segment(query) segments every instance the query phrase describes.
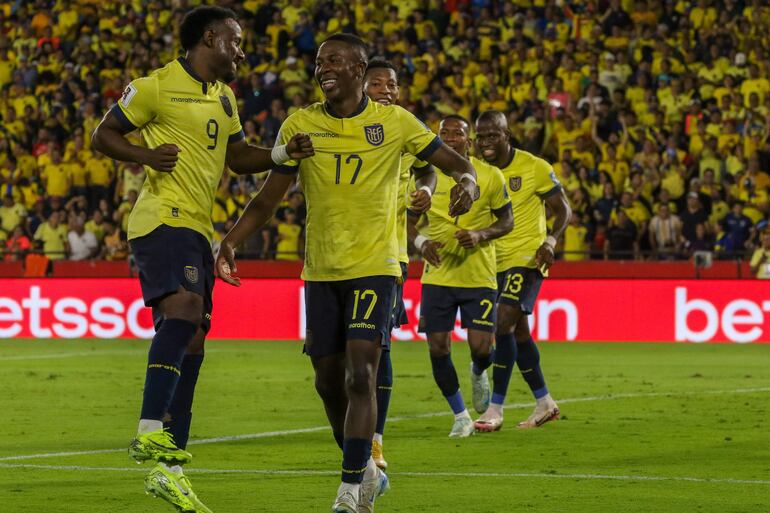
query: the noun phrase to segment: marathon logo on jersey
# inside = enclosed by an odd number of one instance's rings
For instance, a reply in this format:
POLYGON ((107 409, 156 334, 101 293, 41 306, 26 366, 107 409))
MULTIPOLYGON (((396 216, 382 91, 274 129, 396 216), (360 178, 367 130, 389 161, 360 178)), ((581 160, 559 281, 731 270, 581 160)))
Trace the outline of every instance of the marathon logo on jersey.
POLYGON ((376 124, 372 125, 364 126, 365 135, 367 142, 375 146, 381 145, 384 140, 384 129, 382 124, 376 124))
POLYGON ((193 266, 185 266, 184 271, 185 277, 189 282, 194 284, 198 282, 199 276, 197 267, 193 266))
POLYGON ((224 110, 228 117, 231 117, 233 114, 233 110, 230 102, 228 97, 225 95, 223 95, 219 97, 220 100, 224 110))
POLYGON ((130 102, 137 92, 137 89, 133 85, 129 84, 124 91, 121 97, 120 102, 124 107, 128 107, 130 102))
POLYGON ((516 192, 520 190, 522 185, 522 179, 519 175, 514 177, 509 178, 509 186, 512 192, 516 192))

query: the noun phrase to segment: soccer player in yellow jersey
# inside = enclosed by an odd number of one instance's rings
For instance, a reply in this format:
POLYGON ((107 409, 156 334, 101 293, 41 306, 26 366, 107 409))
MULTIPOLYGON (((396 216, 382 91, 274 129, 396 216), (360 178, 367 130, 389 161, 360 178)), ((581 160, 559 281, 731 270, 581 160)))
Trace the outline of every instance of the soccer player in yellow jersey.
MULTIPOLYGON (((422 294, 419 329, 427 335, 434 378, 456 417, 449 437, 466 437, 474 434, 474 424, 465 406, 456 371, 451 358, 451 336, 459 307, 462 326, 467 329, 474 370, 472 383, 474 408, 480 413, 485 412, 489 404, 489 386, 485 371, 492 363, 492 345, 495 328, 495 307, 497 292, 495 248, 494 240, 510 232, 513 227, 513 216, 510 202, 501 170, 471 156, 471 161, 476 169, 480 196, 468 213, 458 217, 448 216, 449 191, 453 183, 447 176, 440 173, 430 209, 427 214, 428 226, 424 234, 417 235, 416 225, 419 216, 409 215, 409 236, 426 261, 422 279, 422 294)), ((439 133, 441 140, 463 156, 470 150, 470 125, 463 117, 451 115, 442 120, 439 133)))
MULTIPOLYGON (((417 159, 413 154, 402 153, 401 158, 398 196, 399 260, 402 274, 396 285, 391 330, 407 323, 406 309, 403 300, 403 289, 407 276, 409 259, 407 245, 407 187, 414 169, 416 189, 411 195, 410 211, 420 214, 430 208, 430 201, 436 182, 435 173, 430 165, 417 159)), ((372 456, 376 465, 383 470, 387 470, 387 463, 383 455, 383 434, 393 386, 393 371, 389 346, 383 348, 379 363, 376 382, 377 418, 372 446, 372 456)), ((393 64, 387 61, 375 59, 368 63, 364 81, 365 92, 370 99, 386 106, 396 104, 399 98, 399 90, 397 70, 393 64)), ((390 336, 390 331, 384 336, 390 336)))
POLYGON ((228 85, 244 55, 240 48, 241 29, 232 10, 215 7, 201 7, 188 12, 180 26, 181 45, 187 53, 148 76, 132 81, 117 104, 108 112, 93 135, 93 148, 117 160, 142 164, 148 174, 128 223, 128 238, 138 266, 145 304, 152 307, 156 330, 149 352, 143 402, 137 436, 129 447, 129 455, 138 461, 153 460, 158 462, 145 480, 146 490, 170 502, 181 511, 209 512, 194 494, 180 467, 193 457, 185 449, 189 433, 193 395, 203 356, 204 337, 210 326, 214 277, 211 247, 212 228, 211 214, 215 190, 226 164, 236 173, 243 174, 269 169, 273 165, 312 154, 312 145, 308 137, 298 134, 284 147, 269 149, 253 147, 246 142, 237 113, 235 98, 228 85), (133 145, 125 136, 138 128, 146 146, 133 145))
POLYGON ((351 34, 334 34, 322 43, 317 53, 315 76, 327 100, 290 114, 281 128, 278 140, 282 143, 302 128, 312 138, 315 155, 300 162, 292 161, 271 171, 263 188, 250 202, 241 218, 222 242, 216 266, 222 279, 237 286, 233 249, 266 222, 298 174, 307 202, 305 263, 302 276, 305 281, 306 331, 305 351, 310 357, 316 373, 316 388, 323 401, 334 436, 343 452, 342 478, 332 510, 338 513, 371 513, 375 497, 387 489, 387 478, 370 457, 376 412, 375 380, 382 344, 386 345, 396 279, 400 276, 397 205, 401 153, 409 153, 450 173, 458 183, 451 191, 450 214, 456 216, 469 211, 477 188, 473 165, 446 146, 410 113, 397 105, 385 106, 367 99, 362 86, 367 64, 366 44, 351 34))
POLYGON ((474 426, 481 431, 497 431, 502 426, 504 401, 514 362, 516 362, 537 401, 535 411, 526 421, 519 423, 519 427, 536 427, 559 416, 559 409, 548 392, 539 363, 539 353, 529 331, 527 315, 531 314, 544 276, 553 262, 556 242, 567 226, 571 211, 567 198, 550 164, 542 159, 512 146, 505 115, 498 111, 486 111, 479 116, 476 124, 477 144, 483 158, 502 170, 511 200, 516 226, 512 232, 496 241, 498 281, 498 303, 495 358, 493 370, 493 392, 490 406, 474 426), (547 235, 545 203, 554 214, 552 233, 547 235))

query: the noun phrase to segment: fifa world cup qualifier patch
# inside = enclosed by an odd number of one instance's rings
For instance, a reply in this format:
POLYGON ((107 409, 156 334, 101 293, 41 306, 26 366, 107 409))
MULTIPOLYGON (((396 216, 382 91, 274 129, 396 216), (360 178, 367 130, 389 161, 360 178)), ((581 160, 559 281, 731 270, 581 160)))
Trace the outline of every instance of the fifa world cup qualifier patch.
POLYGON ((233 114, 233 110, 230 102, 228 97, 225 95, 223 95, 219 97, 223 108, 228 117, 231 117, 233 114))
POLYGON ((199 276, 197 267, 193 266, 185 266, 184 271, 185 277, 189 282, 194 284, 198 282, 199 276))

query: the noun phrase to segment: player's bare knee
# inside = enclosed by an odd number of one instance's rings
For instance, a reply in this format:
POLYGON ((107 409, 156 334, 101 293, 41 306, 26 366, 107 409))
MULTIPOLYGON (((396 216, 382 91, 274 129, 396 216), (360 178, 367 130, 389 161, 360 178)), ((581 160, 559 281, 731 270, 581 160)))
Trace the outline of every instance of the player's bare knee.
POLYGON ((517 341, 522 341, 529 340, 531 337, 528 320, 528 316, 523 316, 516 325, 514 331, 515 337, 517 341))
POLYGON ((193 339, 188 345, 186 352, 187 354, 194 355, 203 354, 204 352, 205 332, 199 328, 195 335, 193 339))
POLYGON ((471 354, 474 359, 483 359, 488 357, 492 351, 493 339, 491 333, 474 333, 472 336, 469 332, 469 343, 471 354))
POLYGON ((523 315, 519 308, 503 304, 498 308, 496 334, 500 335, 513 333, 520 317, 523 315))
POLYGON ((375 373, 371 365, 361 365, 346 371, 346 388, 349 394, 358 395, 365 395, 370 394, 373 390, 375 373))
POLYGON ((161 310, 166 318, 174 318, 186 320, 197 325, 202 322, 203 314, 203 298, 199 295, 181 288, 180 290, 164 299, 160 304, 161 310))
POLYGON ((451 353, 451 347, 450 343, 442 339, 440 340, 430 340, 429 338, 428 344, 429 348, 430 356, 435 358, 445 356, 451 353))

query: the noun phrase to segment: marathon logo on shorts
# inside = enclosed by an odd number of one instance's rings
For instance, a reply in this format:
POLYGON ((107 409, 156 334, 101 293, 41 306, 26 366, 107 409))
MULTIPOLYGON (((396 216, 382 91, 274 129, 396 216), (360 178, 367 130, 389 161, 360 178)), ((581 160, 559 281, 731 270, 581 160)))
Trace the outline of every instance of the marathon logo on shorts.
POLYGON ((382 124, 376 124, 372 125, 364 126, 365 135, 367 142, 375 146, 381 145, 384 140, 384 129, 382 124))
POLYGON ((195 266, 185 266, 184 271, 185 277, 189 282, 194 284, 198 282, 199 277, 198 270, 195 266))
POLYGON ((224 110, 228 117, 231 117, 233 114, 233 110, 230 102, 228 97, 225 95, 223 95, 219 97, 220 100, 224 110))
POLYGON ((519 175, 514 177, 509 178, 509 186, 512 192, 516 192, 520 190, 522 185, 522 179, 519 175))

